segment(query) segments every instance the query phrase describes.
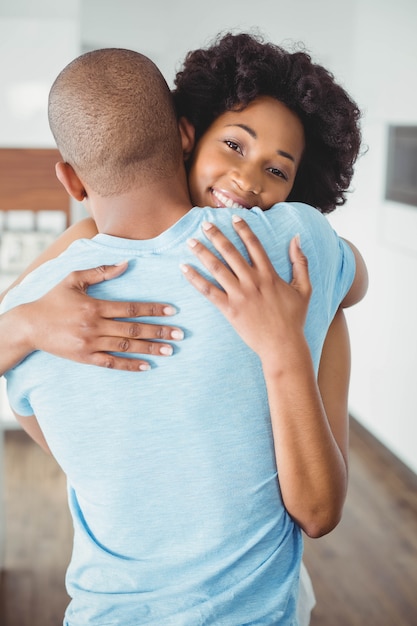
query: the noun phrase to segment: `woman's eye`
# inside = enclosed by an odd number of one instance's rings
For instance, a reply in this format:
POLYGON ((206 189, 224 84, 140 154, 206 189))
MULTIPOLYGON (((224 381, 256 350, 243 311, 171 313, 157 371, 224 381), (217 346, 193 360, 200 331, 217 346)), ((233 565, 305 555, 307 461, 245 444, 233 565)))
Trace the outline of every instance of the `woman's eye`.
POLYGON ((281 170, 277 168, 269 168, 269 170, 273 175, 285 179, 283 180, 288 180, 288 178, 286 174, 281 170))
POLYGON ((239 145, 235 142, 231 140, 225 140, 226 145, 233 150, 237 152, 242 153, 242 151, 239 145))

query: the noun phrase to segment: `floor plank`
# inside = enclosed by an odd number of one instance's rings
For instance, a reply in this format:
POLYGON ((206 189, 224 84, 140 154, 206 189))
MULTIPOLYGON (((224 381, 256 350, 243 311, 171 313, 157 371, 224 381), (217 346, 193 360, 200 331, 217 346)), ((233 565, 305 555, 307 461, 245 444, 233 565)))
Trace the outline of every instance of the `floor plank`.
MULTIPOLYGON (((349 492, 342 521, 336 530, 324 538, 305 541, 305 561, 312 577, 318 603, 312 617, 311 626, 417 626, 417 478, 353 420, 351 431, 349 492)), ((54 461, 28 440, 23 431, 11 430, 6 433, 5 453, 7 528, 5 566, 0 585, 0 625, 5 626, 60 626, 68 599, 64 586, 65 569, 70 556, 72 529, 66 503, 65 479, 54 461)))

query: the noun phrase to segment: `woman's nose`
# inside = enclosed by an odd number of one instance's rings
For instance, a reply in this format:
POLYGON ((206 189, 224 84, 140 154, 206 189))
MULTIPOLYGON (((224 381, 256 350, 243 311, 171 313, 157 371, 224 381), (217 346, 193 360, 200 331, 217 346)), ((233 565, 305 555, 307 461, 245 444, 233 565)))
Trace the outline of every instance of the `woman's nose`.
POLYGON ((234 178, 235 182, 240 189, 242 191, 246 193, 258 194, 261 192, 262 188, 260 177, 254 170, 248 167, 242 167, 234 172, 234 178))

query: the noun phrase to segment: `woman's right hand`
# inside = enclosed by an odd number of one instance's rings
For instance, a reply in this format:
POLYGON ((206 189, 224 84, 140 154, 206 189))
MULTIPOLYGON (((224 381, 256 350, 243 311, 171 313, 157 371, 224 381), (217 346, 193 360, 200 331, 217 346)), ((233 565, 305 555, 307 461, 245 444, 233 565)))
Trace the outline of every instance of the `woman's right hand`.
POLYGON ((170 356, 173 352, 173 345, 166 341, 177 341, 183 338, 183 332, 180 328, 166 325, 143 323, 139 321, 116 321, 116 318, 165 317, 176 314, 175 308, 169 305, 159 303, 127 302, 100 300, 87 295, 87 289, 91 285, 115 278, 122 274, 127 268, 128 262, 117 265, 103 266, 91 269, 73 272, 37 301, 21 305, 20 317, 25 323, 23 331, 28 354, 35 350, 42 350, 60 357, 87 364, 127 371, 143 371, 151 368, 146 360, 137 357, 131 358, 109 354, 113 352, 138 353, 155 356, 170 356))

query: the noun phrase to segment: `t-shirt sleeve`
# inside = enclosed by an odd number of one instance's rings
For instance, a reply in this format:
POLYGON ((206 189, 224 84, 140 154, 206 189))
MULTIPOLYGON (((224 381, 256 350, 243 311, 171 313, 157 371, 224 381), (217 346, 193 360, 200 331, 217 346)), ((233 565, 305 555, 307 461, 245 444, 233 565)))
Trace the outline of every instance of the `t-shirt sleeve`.
POLYGON ((339 237, 335 234, 338 240, 339 250, 339 265, 336 266, 337 272, 335 277, 335 295, 334 306, 336 311, 341 302, 349 291, 355 278, 356 268, 356 263, 353 251, 347 242, 339 237))
POLYGON ((347 242, 340 237, 332 227, 326 217, 317 210, 307 205, 299 203, 294 203, 300 222, 301 247, 311 262, 311 272, 315 274, 315 284, 320 286, 322 290, 323 302, 327 302, 328 310, 328 321, 330 322, 352 285, 356 271, 356 265, 354 253, 347 242))
POLYGON ((13 369, 4 374, 7 384, 7 389, 8 401, 12 410, 20 416, 24 417, 28 417, 34 414, 34 411, 22 387, 22 382, 13 369))

